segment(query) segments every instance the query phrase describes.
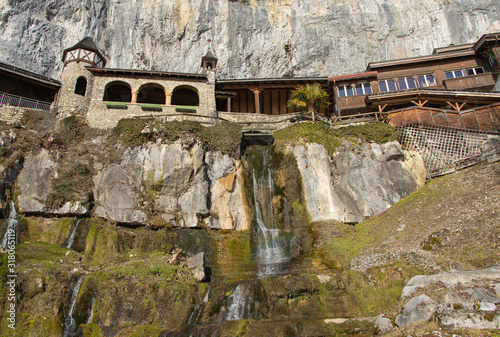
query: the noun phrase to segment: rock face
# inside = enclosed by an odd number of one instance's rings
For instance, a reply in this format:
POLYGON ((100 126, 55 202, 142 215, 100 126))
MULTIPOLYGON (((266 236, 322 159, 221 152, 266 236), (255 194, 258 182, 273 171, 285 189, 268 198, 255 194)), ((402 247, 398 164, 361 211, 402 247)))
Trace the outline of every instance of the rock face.
POLYGON ((23 168, 18 177, 18 183, 21 193, 18 197, 18 204, 21 211, 28 213, 40 213, 46 210, 45 202, 49 194, 52 190, 52 185, 51 180, 55 171, 56 165, 47 149, 42 149, 36 156, 28 156, 25 160, 23 168))
POLYGON ((113 164, 103 169, 94 179, 94 193, 97 207, 95 211, 98 216, 122 223, 145 224, 150 213, 161 215, 168 223, 181 227, 199 227, 205 224, 212 228, 245 230, 249 229, 250 221, 243 185, 243 171, 239 162, 219 153, 206 152, 198 143, 184 144, 177 142, 173 144, 160 144, 147 143, 141 146, 128 148, 124 153, 121 164, 113 164))
POLYGON ((349 223, 356 223, 362 221, 364 217, 375 215, 387 209, 400 200, 416 190, 417 184, 414 176, 402 162, 404 155, 398 142, 392 142, 381 145, 375 144, 362 144, 359 149, 355 149, 351 144, 344 142, 331 161, 324 146, 316 144, 297 145, 293 150, 302 176, 308 210, 312 221, 333 220, 349 223))
POLYGON ((207 50, 209 38, 219 60, 218 69, 220 76, 227 78, 302 76, 324 76, 362 71, 369 62, 430 54, 433 48, 473 42, 483 34, 500 31, 499 11, 496 0, 475 1, 471 0, 455 1, 430 0, 389 2, 380 0, 364 1, 329 1, 299 0, 249 1, 175 0, 160 1, 104 0, 92 1, 40 0, 16 2, 4 0, 0 3, 1 45, 0 60, 57 78, 62 68, 61 56, 64 49, 72 46, 86 36, 91 35, 108 60, 109 68, 147 69, 184 72, 199 72, 200 59, 207 50))
POLYGON ((431 318, 435 311, 437 304, 434 300, 423 294, 410 300, 409 302, 404 305, 400 314, 396 318, 395 322, 398 327, 403 328, 412 324, 422 321, 427 321, 431 318))

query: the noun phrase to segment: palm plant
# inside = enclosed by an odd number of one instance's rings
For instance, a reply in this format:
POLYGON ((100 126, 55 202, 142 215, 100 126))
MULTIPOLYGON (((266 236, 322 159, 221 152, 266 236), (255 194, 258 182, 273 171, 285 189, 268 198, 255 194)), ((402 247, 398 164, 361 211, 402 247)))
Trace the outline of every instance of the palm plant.
POLYGON ((293 90, 289 99, 286 106, 293 108, 297 111, 306 111, 311 114, 313 122, 315 122, 315 109, 326 108, 330 103, 328 100, 328 93, 323 89, 321 87, 319 83, 299 85, 297 89, 293 90))

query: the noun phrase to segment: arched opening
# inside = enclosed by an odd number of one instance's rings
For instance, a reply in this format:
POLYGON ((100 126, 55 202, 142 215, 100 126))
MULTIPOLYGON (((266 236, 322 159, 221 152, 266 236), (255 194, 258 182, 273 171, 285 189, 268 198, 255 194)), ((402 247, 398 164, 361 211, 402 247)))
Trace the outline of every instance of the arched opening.
POLYGON ((197 92, 195 88, 188 86, 182 86, 174 89, 172 94, 171 103, 173 105, 199 106, 199 97, 197 92))
POLYGON ((152 83, 150 84, 146 84, 141 87, 138 93, 137 99, 137 103, 147 103, 165 105, 166 101, 166 98, 164 89, 161 85, 152 83))
POLYGON ((111 82, 106 86, 103 101, 126 102, 131 102, 132 97, 131 88, 127 83, 123 82, 111 82))
POLYGON ((87 81, 85 77, 81 76, 77 79, 76 83, 74 93, 83 96, 85 96, 87 85, 87 81))

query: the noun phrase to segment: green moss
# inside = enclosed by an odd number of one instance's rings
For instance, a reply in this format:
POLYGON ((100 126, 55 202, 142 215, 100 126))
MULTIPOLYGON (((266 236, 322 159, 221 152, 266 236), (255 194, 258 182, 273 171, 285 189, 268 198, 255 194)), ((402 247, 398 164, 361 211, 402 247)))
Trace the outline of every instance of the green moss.
POLYGON ((169 142, 173 142, 189 134, 200 139, 209 151, 217 150, 235 157, 239 156, 239 150, 242 136, 241 127, 236 124, 227 122, 221 122, 209 127, 204 127, 199 123, 191 121, 174 121, 165 123, 152 119, 121 119, 113 130, 112 138, 120 141, 127 146, 136 146, 159 137, 169 142))
MULTIPOLYGON (((94 253, 93 252, 92 258, 93 262, 102 263, 112 261, 117 258, 119 251, 118 238, 118 234, 116 230, 108 226, 106 226, 100 230, 97 234, 94 253)), ((89 236, 90 238, 90 231, 89 236)))
POLYGON ((22 217, 19 221, 24 223, 27 229, 26 238, 27 241, 43 241, 49 243, 57 244, 61 245, 64 241, 69 235, 72 223, 74 222, 74 218, 62 218, 58 220, 54 225, 51 224, 49 228, 41 227, 40 222, 45 221, 38 218, 22 217))
POLYGON ((297 123, 289 127, 276 131, 273 136, 277 140, 283 142, 297 141, 301 139, 305 141, 323 145, 331 156, 341 146, 341 139, 349 139, 355 144, 358 139, 368 142, 382 143, 397 140, 397 133, 395 129, 387 123, 379 122, 365 125, 344 127, 335 129, 329 129, 324 123, 320 122, 314 123, 310 122, 304 123, 297 123))
POLYGON ((86 239, 86 243, 85 247, 84 254, 86 258, 91 258, 95 250, 97 235, 101 227, 97 224, 93 224, 89 229, 89 231, 86 239))
POLYGON ((105 336, 102 331, 99 325, 98 324, 90 323, 82 326, 83 330, 83 336, 86 337, 103 337, 105 336))
POLYGON ((124 333, 123 335, 127 337, 142 337, 146 336, 151 337, 160 337, 162 332, 164 331, 164 329, 157 325, 143 325, 145 326, 140 326, 132 328, 124 333))

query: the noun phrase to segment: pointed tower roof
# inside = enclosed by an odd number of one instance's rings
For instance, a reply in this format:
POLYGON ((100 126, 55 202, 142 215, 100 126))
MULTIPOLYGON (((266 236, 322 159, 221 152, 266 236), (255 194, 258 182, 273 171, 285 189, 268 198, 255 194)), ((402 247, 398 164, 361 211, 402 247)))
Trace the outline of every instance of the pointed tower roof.
POLYGON ((106 63, 106 59, 105 58, 101 53, 90 36, 88 36, 83 39, 73 46, 64 50, 63 53, 63 60, 64 62, 67 53, 74 50, 78 49, 82 49, 94 52, 95 53, 102 59, 104 64, 106 63))
POLYGON ((209 48, 205 56, 202 57, 202 61, 201 66, 202 68, 206 62, 209 61, 215 61, 215 65, 216 64, 218 59, 215 57, 211 49, 212 48, 209 48))

